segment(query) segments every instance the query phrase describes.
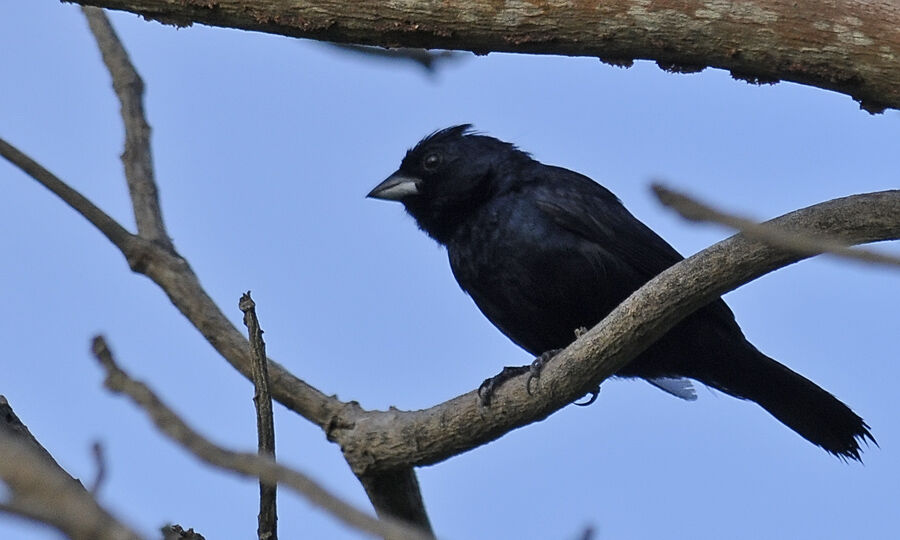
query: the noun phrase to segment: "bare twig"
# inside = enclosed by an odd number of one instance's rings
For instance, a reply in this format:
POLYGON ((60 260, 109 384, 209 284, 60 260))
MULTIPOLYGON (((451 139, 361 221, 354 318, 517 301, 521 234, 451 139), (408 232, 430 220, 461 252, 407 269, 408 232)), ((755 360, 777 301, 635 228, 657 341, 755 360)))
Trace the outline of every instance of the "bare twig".
POLYGON ((78 192, 66 184, 56 176, 25 154, 4 140, 0 138, 0 155, 51 191, 89 221, 117 247, 124 251, 127 243, 132 235, 107 214, 78 192))
POLYGON ((104 450, 102 445, 98 440, 92 444, 92 455, 94 459, 96 470, 95 477, 92 483, 91 482, 90 492, 96 497, 106 478, 106 470, 107 470, 104 450))
POLYGON ((652 189, 662 204, 673 209, 689 221, 718 223, 740 231, 747 237, 808 256, 826 253, 844 258, 868 263, 900 266, 900 258, 859 248, 849 248, 846 243, 826 234, 806 235, 794 232, 788 233, 766 224, 761 224, 748 218, 738 216, 717 210, 685 194, 667 188, 657 183, 652 185, 652 189))
POLYGON ((12 410, 5 398, 0 396, 0 458, 0 476, 6 485, 9 494, 6 502, 0 506, 0 510, 53 526, 74 540, 129 540, 139 538, 137 534, 109 514, 79 482, 66 473, 28 431, 12 410))
POLYGON ((86 17, 113 82, 113 87, 121 105, 121 114, 125 129, 125 149, 121 156, 130 193, 139 236, 171 250, 172 245, 164 226, 154 174, 150 142, 150 127, 146 120, 143 105, 144 84, 131 62, 126 51, 102 10, 83 6, 82 10, 86 17))
POLYGON ((333 495, 304 474, 280 465, 267 456, 232 451, 217 446, 192 429, 157 397, 146 385, 132 379, 118 367, 105 341, 100 335, 93 339, 92 351, 106 372, 105 386, 113 392, 126 394, 147 413, 161 432, 176 441, 203 461, 218 468, 261 479, 268 483, 280 483, 295 491, 311 503, 323 509, 343 523, 387 539, 427 540, 433 538, 402 522, 391 519, 376 519, 355 508, 333 495))
MULTIPOLYGON (((258 454, 275 460, 275 439, 272 400, 269 388, 269 382, 265 344, 262 337, 263 333, 255 311, 255 304, 248 290, 239 300, 239 307, 244 314, 243 321, 248 329, 251 353, 253 362, 254 401, 257 417, 258 439, 258 454)), ((260 480, 260 509, 258 519, 258 539, 263 540, 277 540, 276 485, 260 480)))

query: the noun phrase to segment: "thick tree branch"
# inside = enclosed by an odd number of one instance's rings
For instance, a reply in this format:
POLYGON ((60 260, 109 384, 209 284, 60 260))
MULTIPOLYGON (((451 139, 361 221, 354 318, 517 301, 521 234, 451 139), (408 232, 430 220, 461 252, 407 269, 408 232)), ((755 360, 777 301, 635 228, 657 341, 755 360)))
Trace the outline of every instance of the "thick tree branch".
POLYGON ((141 537, 113 517, 96 502, 90 494, 65 474, 48 465, 47 461, 29 445, 0 431, 0 474, 12 497, 3 506, 3 510, 53 526, 74 540, 133 540, 141 537))
POLYGON ((0 477, 7 487, 8 497, 0 506, 0 510, 53 526, 71 538, 77 540, 126 540, 139 539, 138 535, 116 519, 98 504, 94 498, 79 482, 64 471, 32 435, 15 414, 4 397, 0 395, 0 477))
POLYGON ((11 437, 20 440, 24 443, 29 445, 35 450, 35 454, 41 456, 47 461, 49 465, 68 477, 76 484, 81 485, 79 481, 68 474, 55 460, 52 456, 40 443, 33 435, 15 413, 5 396, 0 395, 0 433, 5 433, 11 437))
POLYGON ((413 524, 429 534, 433 534, 433 530, 425 508, 416 474, 411 465, 386 471, 357 476, 362 484, 379 517, 393 517, 413 524))
POLYGON ((376 519, 346 503, 326 490, 304 474, 276 463, 271 457, 228 450, 214 444, 196 432, 158 398, 146 385, 130 378, 116 363, 104 339, 98 336, 93 339, 92 351, 106 372, 105 386, 112 391, 127 395, 148 414, 159 430, 206 463, 225 470, 256 477, 269 484, 282 484, 346 524, 387 539, 408 540, 427 540, 432 538, 407 524, 391 518, 376 519))
MULTIPOLYGON (((764 274, 809 257, 738 234, 714 245, 668 269, 635 292, 601 322, 556 356, 542 372, 536 392, 530 396, 525 389, 525 374, 505 384, 494 393, 490 408, 481 407, 475 390, 429 409, 417 411, 364 411, 357 406, 343 415, 344 422, 329 431, 329 436, 338 442, 359 476, 404 466, 432 464, 500 437, 508 431, 542 419, 582 396, 645 349, 686 316, 723 294, 764 274)), ((825 233, 849 245, 869 242, 900 239, 900 191, 886 191, 837 199, 790 213, 766 223, 785 232, 812 235, 825 233)))
POLYGON ((342 43, 465 50, 483 53, 495 51, 593 56, 621 65, 629 65, 634 59, 652 59, 671 71, 689 72, 711 67, 727 69, 736 77, 759 83, 787 80, 849 94, 871 112, 879 112, 887 107, 900 107, 900 4, 889 0, 825 0, 811 4, 777 0, 748 0, 743 2, 615 0, 600 2, 499 2, 488 0, 380 0, 367 2, 278 0, 74 0, 79 3, 129 11, 169 24, 185 26, 195 23, 252 30, 342 43))

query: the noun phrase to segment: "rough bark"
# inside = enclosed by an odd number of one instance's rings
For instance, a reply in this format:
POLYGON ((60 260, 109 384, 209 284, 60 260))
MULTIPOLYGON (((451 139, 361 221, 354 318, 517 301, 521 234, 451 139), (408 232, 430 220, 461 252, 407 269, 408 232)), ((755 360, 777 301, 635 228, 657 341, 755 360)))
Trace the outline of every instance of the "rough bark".
POLYGON ((184 26, 197 23, 344 43, 467 50, 482 54, 495 51, 590 56, 626 66, 636 59, 656 60, 662 68, 685 73, 712 67, 727 69, 736 77, 761 84, 786 80, 846 93, 872 113, 900 106, 900 4, 891 1, 829 0, 799 3, 786 0, 620 0, 602 1, 390 0, 355 2, 335 0, 75 0, 79 3, 128 11, 169 24, 184 26))

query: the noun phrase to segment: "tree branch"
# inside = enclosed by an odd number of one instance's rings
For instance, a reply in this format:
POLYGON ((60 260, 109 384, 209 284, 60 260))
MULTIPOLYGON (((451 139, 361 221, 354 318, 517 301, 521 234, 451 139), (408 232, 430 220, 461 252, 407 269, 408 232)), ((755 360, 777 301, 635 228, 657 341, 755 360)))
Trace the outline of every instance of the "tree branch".
POLYGON ((483 0, 346 2, 341 0, 219 0, 212 2, 193 0, 74 0, 78 3, 128 11, 168 24, 186 26, 197 23, 337 42, 370 45, 467 50, 486 55, 489 51, 594 56, 618 65, 630 65, 634 59, 653 59, 666 70, 691 73, 709 66, 728 70, 736 77, 760 84, 787 80, 848 94, 870 112, 881 112, 885 107, 900 108, 900 12, 900 4, 887 0, 824 0, 811 7, 783 0, 749 0, 741 2, 614 0, 603 2, 498 2, 483 0))
MULTIPOLYGON (((630 296, 602 321, 557 355, 542 371, 537 390, 530 395, 525 388, 526 374, 500 386, 493 396, 490 408, 481 407, 475 390, 428 409, 417 411, 365 411, 355 405, 343 415, 344 422, 329 431, 329 437, 340 444, 348 461, 359 476, 402 467, 433 464, 496 439, 511 430, 541 420, 587 393, 600 382, 612 375, 686 316, 725 293, 778 268, 797 262, 808 256, 738 234, 716 244, 669 268, 630 296)), ((848 244, 900 239, 900 189, 853 196, 837 199, 792 212, 766 223, 790 234, 812 235, 825 233, 848 244)))
POLYGON ((652 190, 663 205, 672 208, 688 221, 718 223, 739 231, 749 238, 764 242, 808 256, 823 254, 830 254, 846 259, 875 264, 900 266, 900 258, 893 256, 859 248, 851 248, 837 240, 826 235, 808 236, 786 233, 773 227, 760 224, 754 220, 726 213, 715 209, 683 194, 669 189, 659 184, 653 184, 652 190))
POLYGON ((271 457, 227 450, 212 443, 190 427, 158 398, 146 385, 132 379, 118 367, 105 341, 100 335, 93 339, 92 351, 106 372, 105 386, 112 391, 127 395, 148 414, 158 429, 203 461, 216 467, 241 474, 256 477, 269 484, 279 483, 292 489, 311 503, 323 509, 342 522, 356 528, 388 539, 405 540, 428 540, 432 537, 407 524, 391 518, 376 519, 349 505, 320 486, 304 474, 276 463, 271 457))
POLYGON ((78 192, 69 186, 52 173, 12 145, 0 138, 0 155, 55 194, 98 229, 101 233, 117 247, 124 252, 133 235, 107 214, 78 192))
POLYGON ((74 540, 128 540, 139 539, 138 535, 116 519, 98 504, 94 498, 79 482, 64 471, 32 435, 15 414, 4 397, 0 396, 0 476, 6 485, 9 494, 8 499, 0 505, 0 510, 51 525, 74 540))
POLYGON ((35 454, 43 457, 51 466, 67 476, 76 484, 81 485, 79 481, 71 476, 57 463, 53 457, 40 443, 33 435, 15 413, 5 396, 0 395, 0 433, 5 433, 9 436, 20 440, 30 446, 35 450, 35 454))
POLYGON ((424 503, 414 469, 410 465, 386 471, 357 476, 363 486, 379 517, 393 517, 412 524, 433 535, 433 530, 424 503))
MULTIPOLYGON (((252 369, 248 342, 231 323, 205 291, 187 261, 176 252, 133 235, 81 194, 4 140, 0 139, 0 155, 47 188, 89 221, 123 253, 133 271, 146 275, 160 286, 172 302, 218 352, 237 370, 248 379, 252 381, 252 369)), ((269 371, 273 397, 292 410, 324 429, 334 421, 334 417, 345 404, 333 397, 327 396, 288 372, 280 365, 270 360, 269 371)))
POLYGON ((169 249, 173 246, 164 226, 154 174, 150 140, 150 127, 145 118, 143 104, 144 83, 132 64, 126 51, 102 10, 83 6, 83 11, 113 82, 113 87, 121 105, 121 113, 125 130, 125 148, 121 157, 133 206, 139 236, 169 249))
MULTIPOLYGON (((265 344, 262 337, 263 333, 255 311, 255 304, 248 290, 240 299, 239 308, 244 314, 243 321, 248 330, 251 352, 253 359, 253 380, 255 391, 253 399, 257 417, 258 441, 258 454, 275 460, 275 442, 273 408, 271 395, 269 389, 269 380, 265 344)), ((276 485, 266 483, 260 480, 260 505, 257 536, 261 540, 277 540, 276 485)))

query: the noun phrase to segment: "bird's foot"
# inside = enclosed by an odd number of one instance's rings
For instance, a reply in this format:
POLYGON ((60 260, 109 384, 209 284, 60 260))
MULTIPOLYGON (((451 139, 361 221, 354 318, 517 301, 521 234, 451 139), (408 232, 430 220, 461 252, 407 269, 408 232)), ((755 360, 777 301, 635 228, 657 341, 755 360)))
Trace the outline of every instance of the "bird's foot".
MULTIPOLYGON (((599 394, 600 388, 599 384, 589 392, 591 395, 586 402, 580 403, 575 402, 574 404, 578 406, 587 406, 595 402, 599 394)), ((574 332, 576 339, 580 338, 587 333, 589 329, 584 326, 582 326, 575 329, 574 332)))
MULTIPOLYGON (((540 378, 541 371, 562 349, 555 349, 544 352, 539 356, 528 366, 504 367, 502 371, 493 377, 484 380, 476 392, 482 406, 489 406, 494 393, 503 383, 524 373, 529 373, 526 382, 526 390, 530 396, 532 392, 532 381, 540 378)), ((580 406, 586 406, 592 404, 598 398, 600 386, 598 385, 588 392, 591 394, 586 402, 573 404, 580 406)), ((576 334, 583 333, 587 329, 581 328, 576 330, 576 334)))
POLYGON ((562 351, 562 349, 551 349, 553 350, 546 351, 536 358, 528 367, 529 374, 526 383, 526 389, 529 395, 531 395, 531 384, 533 380, 540 378, 540 374, 543 369, 555 355, 562 351))
MULTIPOLYGON (((533 379, 539 379, 542 370, 546 364, 563 349, 555 349, 545 352, 535 359, 529 367, 529 375, 526 384, 526 390, 531 396, 531 384, 533 379)), ((600 386, 598 385, 589 391, 590 396, 586 402, 578 403, 573 403, 578 406, 588 406, 595 402, 599 394, 600 386)), ((575 330, 576 337, 579 337, 588 331, 586 328, 582 327, 575 330)))
POLYGON ((490 378, 484 380, 480 386, 477 392, 481 405, 486 407, 489 406, 494 393, 504 382, 530 370, 530 366, 518 366, 514 367, 506 366, 500 373, 490 378))

